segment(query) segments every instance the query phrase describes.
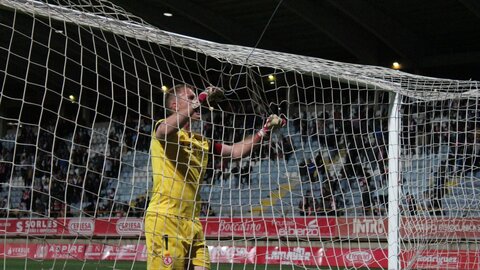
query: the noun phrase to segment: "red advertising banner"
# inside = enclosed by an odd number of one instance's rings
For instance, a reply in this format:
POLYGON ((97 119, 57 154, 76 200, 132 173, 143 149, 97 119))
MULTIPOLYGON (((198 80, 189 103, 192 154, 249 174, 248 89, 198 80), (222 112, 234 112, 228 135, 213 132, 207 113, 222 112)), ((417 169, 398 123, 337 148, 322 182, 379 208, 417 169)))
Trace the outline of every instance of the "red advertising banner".
POLYGON ((0 231, 6 234, 21 235, 54 235, 63 234, 64 228, 65 227, 63 219, 0 219, 0 231))
MULTIPOLYGON (((387 249, 352 249, 344 248, 296 247, 267 247, 263 246, 255 247, 208 246, 212 263, 256 264, 313 266, 317 267, 380 268, 388 268, 387 249)), ((26 258, 39 260, 60 259, 91 260, 127 260, 146 261, 146 252, 145 245, 121 245, 117 246, 97 244, 30 244, 8 243, 0 246, 0 254, 5 258, 26 258)), ((449 251, 445 250, 424 250, 420 251, 405 252, 401 253, 401 263, 404 268, 407 264, 414 269, 454 269, 475 270, 479 269, 480 265, 478 257, 479 253, 472 251, 453 250, 449 251)))
POLYGON ((243 247, 235 246, 237 247, 225 246, 208 246, 209 250, 210 256, 211 261, 215 263, 224 263, 247 264, 254 264, 256 260, 257 252, 257 247, 243 247))
POLYGON ((119 236, 138 236, 143 234, 143 220, 138 218, 118 218, 104 219, 82 218, 64 218, 55 219, 36 218, 32 219, 0 219, 0 231, 8 235, 36 235, 34 236, 43 235, 51 236, 58 235, 73 235, 71 236, 85 235, 108 236, 106 235, 119 236))
POLYGON ((117 246, 97 244, 30 244, 8 243, 0 246, 0 254, 7 258, 26 258, 39 260, 42 259, 64 259, 87 260, 129 260, 146 261, 146 250, 144 245, 123 245, 117 246))
POLYGON ((480 238, 480 219, 476 218, 436 218, 414 217, 403 218, 400 228, 400 233, 403 238, 419 238, 426 239, 424 238, 437 239, 441 238, 452 239, 458 238, 463 239, 473 239, 480 238))
POLYGON ((320 266, 325 265, 326 262, 324 261, 325 255, 325 250, 321 248, 313 247, 274 247, 257 247, 257 251, 258 257, 256 263, 265 264, 280 264, 299 265, 320 266))
POLYGON ((388 250, 384 249, 371 249, 359 248, 355 249, 335 248, 330 248, 325 251, 325 260, 327 263, 327 267, 332 265, 344 267, 362 268, 366 267, 371 268, 388 268, 388 250))
MULTIPOLYGON (((223 218, 216 217, 201 219, 206 237, 215 239, 236 237, 243 238, 282 237, 310 239, 327 238, 364 238, 387 239, 388 229, 388 219, 379 217, 343 218, 324 217, 320 218, 309 217, 299 218, 262 218, 258 217, 240 218, 223 218)), ((31 219, 0 219, 0 232, 7 235, 17 236, 21 235, 46 236, 65 235, 78 236, 142 236, 144 229, 143 219, 137 218, 111 218, 107 219, 79 218, 50 219, 42 218, 35 218, 31 219)), ((428 239, 475 239, 480 238, 480 219, 464 218, 434 218, 404 217, 401 222, 400 233, 403 239, 415 238, 428 239)))
MULTIPOLYGON (((432 239, 473 239, 480 238, 480 219, 468 218, 428 218, 411 216, 411 217, 402 217, 400 227, 400 234, 402 238, 407 239, 419 238, 423 239, 427 238, 432 239)), ((363 238, 374 238, 386 239, 388 235, 388 220, 386 217, 382 218, 375 218, 366 217, 362 218, 337 218, 338 232, 338 238, 345 238, 354 237, 363 238)))
POLYGON ((479 253, 473 251, 459 250, 421 250, 404 252, 401 255, 402 268, 406 266, 405 262, 409 262, 409 264, 414 269, 473 269, 480 269, 479 253))
POLYGON ((143 219, 137 218, 113 218, 109 219, 95 219, 95 226, 94 235, 110 235, 131 236, 136 236, 143 235, 144 228, 144 224, 143 219))
POLYGON ((388 218, 366 218, 337 218, 338 232, 338 237, 343 238, 377 238, 386 239, 388 232, 388 218))
POLYGON ((386 250, 378 249, 374 250, 364 249, 328 248, 307 247, 259 247, 257 252, 259 256, 256 263, 269 264, 288 264, 314 266, 319 266, 352 267, 359 268, 363 267, 376 268, 384 268, 388 267, 388 263, 386 250))
POLYGON ((315 218, 311 217, 299 218, 260 218, 251 217, 247 218, 210 218, 201 220, 203 225, 206 237, 287 237, 314 238, 335 237, 337 234, 336 218, 315 218))

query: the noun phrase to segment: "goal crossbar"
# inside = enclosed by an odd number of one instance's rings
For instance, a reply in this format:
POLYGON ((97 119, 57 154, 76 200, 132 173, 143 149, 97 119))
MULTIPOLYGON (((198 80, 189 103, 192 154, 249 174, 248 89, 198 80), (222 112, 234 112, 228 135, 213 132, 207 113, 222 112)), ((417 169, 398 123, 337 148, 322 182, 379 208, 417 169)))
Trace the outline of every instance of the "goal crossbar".
POLYGON ((72 9, 35 0, 0 0, 0 5, 9 8, 15 8, 25 13, 42 16, 94 28, 99 28, 120 35, 132 38, 169 46, 185 48, 239 65, 248 66, 261 66, 285 70, 294 70, 298 72, 312 75, 327 79, 333 79, 342 82, 355 83, 359 86, 370 89, 391 91, 421 100, 444 99, 459 99, 469 97, 480 97, 480 84, 476 81, 466 81, 434 78, 410 74, 388 68, 345 63, 317 58, 298 55, 242 46, 223 44, 218 43, 161 30, 153 26, 117 7, 128 20, 123 20, 72 9), (436 92, 445 92, 439 97, 438 93, 430 93, 430 88, 434 88, 436 92))

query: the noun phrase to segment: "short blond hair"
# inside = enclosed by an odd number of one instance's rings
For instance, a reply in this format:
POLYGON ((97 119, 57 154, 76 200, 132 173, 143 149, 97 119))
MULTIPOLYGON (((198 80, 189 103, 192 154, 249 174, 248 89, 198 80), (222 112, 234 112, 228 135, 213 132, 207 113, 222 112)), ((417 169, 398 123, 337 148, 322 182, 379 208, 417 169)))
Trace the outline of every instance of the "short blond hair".
POLYGON ((172 101, 174 101, 178 93, 180 93, 186 89, 189 88, 193 90, 194 89, 193 86, 192 86, 188 84, 178 84, 174 86, 165 91, 164 96, 164 106, 166 110, 167 115, 171 114, 171 105, 172 101))

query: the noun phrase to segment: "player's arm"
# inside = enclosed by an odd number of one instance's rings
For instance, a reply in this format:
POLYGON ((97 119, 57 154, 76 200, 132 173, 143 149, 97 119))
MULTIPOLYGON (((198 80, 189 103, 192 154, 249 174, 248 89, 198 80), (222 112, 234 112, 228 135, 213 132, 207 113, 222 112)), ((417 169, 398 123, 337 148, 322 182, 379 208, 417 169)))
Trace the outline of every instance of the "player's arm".
POLYGON ((262 129, 255 134, 248 137, 241 141, 231 145, 221 144, 214 144, 215 152, 225 157, 230 157, 234 159, 240 158, 250 154, 254 147, 260 143, 264 138, 268 138, 270 134, 274 129, 282 127, 286 124, 286 120, 282 119, 278 116, 272 113, 267 119, 262 129))
POLYGON ((199 109, 200 106, 205 103, 210 103, 214 102, 219 98, 223 96, 223 92, 220 88, 212 87, 208 87, 205 91, 199 94, 198 99, 194 94, 178 97, 174 105, 175 108, 171 114, 163 121, 156 127, 156 138, 163 138, 177 132, 180 128, 185 126, 194 112, 199 109))

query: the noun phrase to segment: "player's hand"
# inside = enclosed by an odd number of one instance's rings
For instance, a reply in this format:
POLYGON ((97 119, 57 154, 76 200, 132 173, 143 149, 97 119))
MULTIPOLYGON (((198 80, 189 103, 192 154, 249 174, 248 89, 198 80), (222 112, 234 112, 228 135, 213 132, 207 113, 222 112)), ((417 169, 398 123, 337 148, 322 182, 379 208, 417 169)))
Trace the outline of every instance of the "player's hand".
POLYGON ((271 131, 278 128, 285 126, 287 120, 283 119, 275 114, 271 114, 267 119, 265 124, 263 128, 268 130, 271 131))
POLYGON ((204 103, 205 101, 210 104, 210 103, 214 103, 219 101, 223 99, 224 97, 224 91, 220 88, 212 86, 206 88, 206 90, 199 94, 198 99, 200 103, 204 103))
POLYGON ((195 100, 190 101, 190 106, 191 106, 193 110, 197 110, 200 106, 201 104, 198 98, 193 99, 195 100))
POLYGON ((286 125, 286 120, 280 117, 275 114, 271 114, 267 119, 263 127, 258 133, 261 137, 263 137, 270 134, 270 132, 282 127, 286 125))

